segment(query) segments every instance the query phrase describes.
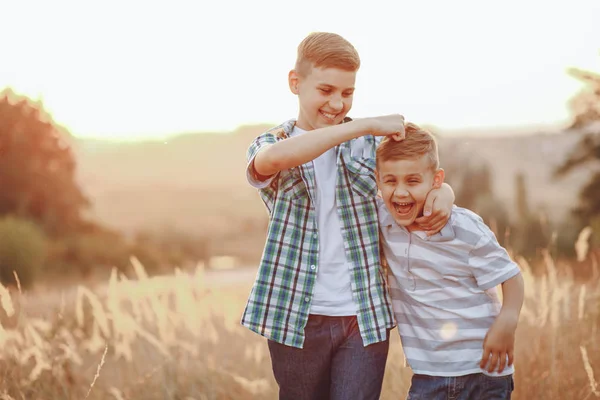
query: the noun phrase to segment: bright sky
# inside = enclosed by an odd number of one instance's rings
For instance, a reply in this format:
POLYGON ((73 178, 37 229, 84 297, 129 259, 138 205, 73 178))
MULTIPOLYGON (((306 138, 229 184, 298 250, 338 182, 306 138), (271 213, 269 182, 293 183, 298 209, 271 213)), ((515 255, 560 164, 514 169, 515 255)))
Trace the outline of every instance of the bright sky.
POLYGON ((172 133, 231 130, 242 124, 277 123, 297 115, 297 99, 287 89, 287 74, 295 60, 296 46, 310 31, 332 31, 343 35, 357 47, 364 64, 359 72, 354 107, 350 115, 356 117, 401 112, 411 121, 447 129, 561 124, 569 117, 566 101, 582 86, 564 71, 571 66, 600 71, 600 0, 547 1, 521 0, 502 1, 329 1, 305 0, 293 2, 260 0, 170 1, 28 1, 0 0, 2 46, 0 50, 0 89, 8 85, 18 92, 43 101, 56 120, 78 136, 130 139, 162 137, 172 133))

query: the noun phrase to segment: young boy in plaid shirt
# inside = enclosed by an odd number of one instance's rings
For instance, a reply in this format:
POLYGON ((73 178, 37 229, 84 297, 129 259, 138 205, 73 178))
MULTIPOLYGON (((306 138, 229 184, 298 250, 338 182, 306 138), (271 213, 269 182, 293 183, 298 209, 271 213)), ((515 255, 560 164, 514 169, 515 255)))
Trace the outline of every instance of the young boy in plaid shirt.
MULTIPOLYGON (((360 66, 360 59, 354 47, 341 36, 331 33, 314 33, 300 43, 295 67, 288 76, 290 90, 299 98, 299 113, 296 119, 289 120, 259 136, 251 143, 247 155, 247 179, 257 189, 270 217, 266 242, 256 279, 242 317, 242 325, 267 338, 275 377, 281 399, 377 399, 380 395, 389 345, 389 331, 396 325, 381 266, 375 171, 375 152, 380 139, 389 135, 401 141, 404 135, 404 117, 398 114, 353 120, 346 116, 352 105, 356 74, 360 66)), ((454 192, 445 184, 428 195, 424 216, 417 221, 431 234, 439 231, 447 222, 454 200, 454 192)))

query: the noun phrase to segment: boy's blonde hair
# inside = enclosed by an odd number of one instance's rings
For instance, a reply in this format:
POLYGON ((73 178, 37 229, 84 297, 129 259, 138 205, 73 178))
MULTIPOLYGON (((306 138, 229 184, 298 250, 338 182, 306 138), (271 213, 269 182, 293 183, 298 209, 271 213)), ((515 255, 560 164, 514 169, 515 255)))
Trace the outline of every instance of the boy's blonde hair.
POLYGON ((382 162, 392 160, 412 159, 421 157, 427 155, 429 159, 431 168, 435 171, 439 168, 439 159, 437 142, 434 136, 429 132, 421 128, 417 125, 413 123, 407 123, 405 126, 405 137, 402 141, 397 141, 391 137, 385 137, 377 148, 376 155, 377 167, 382 162))
POLYGON ((347 71, 356 72, 360 67, 360 58, 358 52, 351 43, 338 34, 326 32, 316 32, 308 35, 299 45, 297 51, 297 56, 295 68, 298 74, 305 76, 309 73, 311 67, 322 68, 337 68, 347 71))

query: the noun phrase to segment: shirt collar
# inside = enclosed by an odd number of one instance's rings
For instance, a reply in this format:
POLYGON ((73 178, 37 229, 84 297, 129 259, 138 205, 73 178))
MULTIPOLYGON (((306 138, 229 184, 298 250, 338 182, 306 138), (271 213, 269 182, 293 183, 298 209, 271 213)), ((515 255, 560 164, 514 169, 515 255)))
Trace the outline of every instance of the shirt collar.
MULTIPOLYGON (((415 231, 411 232, 420 238, 426 241, 439 242, 443 242, 453 240, 455 237, 455 233, 452 224, 452 214, 446 225, 441 230, 441 231, 431 236, 427 236, 426 231, 415 231)), ((378 197, 377 199, 379 211, 380 225, 383 227, 390 229, 400 229, 408 233, 410 232, 405 228, 398 225, 397 224, 387 209, 383 200, 378 197)))
POLYGON ((296 119, 290 119, 275 127, 267 131, 267 133, 270 133, 281 139, 285 139, 289 137, 291 134, 296 124, 296 119))
POLYGON ((441 230, 441 231, 431 236, 427 236, 426 231, 412 231, 415 235, 426 241, 435 242, 444 242, 453 240, 455 238, 455 234, 454 230, 452 226, 451 219, 446 224, 441 230))

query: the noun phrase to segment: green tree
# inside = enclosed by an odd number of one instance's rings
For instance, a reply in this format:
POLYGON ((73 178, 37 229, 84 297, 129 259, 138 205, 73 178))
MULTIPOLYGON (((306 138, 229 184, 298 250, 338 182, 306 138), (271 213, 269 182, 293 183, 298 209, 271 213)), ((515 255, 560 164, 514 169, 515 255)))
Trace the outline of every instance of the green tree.
POLYGON ((47 244, 45 235, 38 225, 30 221, 24 220, 11 216, 0 217, 0 282, 5 285, 9 284, 17 286, 17 279, 24 288, 28 288, 34 281, 39 271, 41 270, 46 259, 47 244))
POLYGON ((89 205, 89 201, 82 192, 75 179, 76 162, 69 141, 70 135, 55 123, 41 105, 6 89, 0 93, 0 215, 13 214, 36 222, 52 235, 59 234, 76 230, 82 221, 82 212, 89 205))
MULTIPOLYGON (((600 161, 600 74, 578 69, 570 69, 569 73, 584 83, 584 88, 571 100, 570 104, 573 115, 572 128, 586 128, 587 132, 571 152, 564 163, 555 171, 555 176, 559 178, 574 170, 600 161)), ((584 222, 600 215, 600 172, 596 172, 582 190, 579 196, 579 206, 574 210, 576 215, 584 222)))

